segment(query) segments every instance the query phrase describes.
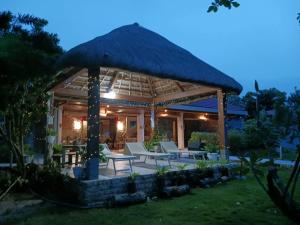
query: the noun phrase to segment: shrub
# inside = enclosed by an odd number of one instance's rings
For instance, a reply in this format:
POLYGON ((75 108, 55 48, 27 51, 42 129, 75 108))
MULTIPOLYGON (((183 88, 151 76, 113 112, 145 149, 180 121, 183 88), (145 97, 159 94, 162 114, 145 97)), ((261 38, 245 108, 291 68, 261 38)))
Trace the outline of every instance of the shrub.
POLYGON ((230 130, 228 133, 228 142, 230 151, 233 153, 240 155, 240 153, 244 151, 245 149, 245 140, 244 133, 242 131, 238 130, 230 130))
POLYGON ((202 132, 192 132, 191 137, 189 141, 193 142, 199 140, 203 143, 205 143, 205 145, 204 149, 210 152, 215 152, 219 150, 219 142, 218 137, 216 133, 202 132))
POLYGON ((48 199, 65 203, 77 204, 81 204, 81 189, 78 181, 75 179, 63 174, 61 174, 60 169, 55 163, 53 163, 46 167, 40 167, 34 164, 29 164, 26 168, 30 187, 37 193, 48 199))

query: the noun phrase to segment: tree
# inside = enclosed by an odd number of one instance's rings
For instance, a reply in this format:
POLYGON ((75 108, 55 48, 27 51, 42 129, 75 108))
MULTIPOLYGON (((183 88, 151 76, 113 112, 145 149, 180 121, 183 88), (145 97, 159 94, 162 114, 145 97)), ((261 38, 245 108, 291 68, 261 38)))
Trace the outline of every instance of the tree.
MULTIPOLYGON (((212 12, 216 13, 220 7, 224 7, 228 9, 235 8, 239 7, 240 5, 240 3, 236 1, 232 0, 214 0, 208 8, 207 11, 208 13, 212 12)), ((297 16, 297 20, 299 23, 300 25, 300 13, 298 13, 297 16)))
POLYGON ((0 127, 0 135, 10 147, 16 159, 19 171, 24 175, 24 164, 23 160, 24 152, 24 138, 28 133, 33 123, 39 121, 43 115, 47 112, 47 90, 54 80, 55 71, 54 66, 57 59, 62 53, 62 48, 58 45, 59 41, 56 34, 49 33, 43 30, 48 21, 29 15, 14 15, 10 12, 0 12, 0 77, 1 87, 0 91, 1 97, 0 112, 5 121, 4 125, 0 127))

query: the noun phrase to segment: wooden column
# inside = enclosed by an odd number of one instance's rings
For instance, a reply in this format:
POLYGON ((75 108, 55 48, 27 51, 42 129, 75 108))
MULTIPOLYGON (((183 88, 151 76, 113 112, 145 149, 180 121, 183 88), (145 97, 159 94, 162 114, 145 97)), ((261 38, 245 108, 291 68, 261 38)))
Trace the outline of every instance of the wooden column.
POLYGON ((180 112, 178 117, 177 118, 177 128, 178 144, 178 148, 180 149, 184 149, 184 125, 183 112, 180 112))
POLYGON ((58 106, 57 115, 57 143, 60 144, 62 143, 62 122, 63 110, 63 106, 61 105, 62 106, 58 106))
POLYGON ((100 87, 99 80, 100 68, 88 68, 88 104, 87 127, 87 151, 88 159, 86 163, 86 178, 89 180, 98 179, 99 173, 99 123, 100 118, 99 114, 100 110, 100 87))
MULTIPOLYGON (((47 102, 47 116, 46 125, 46 129, 53 129, 54 131, 54 106, 53 108, 54 102, 54 93, 52 92, 48 92, 48 94, 50 97, 47 102)), ((49 163, 52 161, 53 151, 53 145, 57 136, 55 135, 56 136, 54 140, 48 138, 48 136, 46 133, 47 138, 45 139, 47 140, 46 145, 46 151, 44 155, 44 161, 45 163, 49 163)))
POLYGON ((137 116, 137 142, 144 142, 144 110, 140 110, 140 111, 137 116))
POLYGON ((226 143, 226 131, 225 120, 227 106, 226 105, 226 97, 225 93, 222 92, 222 90, 218 90, 217 92, 218 106, 218 129, 220 148, 221 158, 225 159, 229 156, 227 156, 226 143))

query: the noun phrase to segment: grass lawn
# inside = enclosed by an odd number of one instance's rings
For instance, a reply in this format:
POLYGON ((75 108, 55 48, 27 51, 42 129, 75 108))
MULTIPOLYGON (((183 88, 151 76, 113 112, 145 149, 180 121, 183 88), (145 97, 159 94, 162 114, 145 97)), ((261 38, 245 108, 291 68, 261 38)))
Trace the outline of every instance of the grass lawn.
MULTIPOLYGON (((69 209, 57 207, 42 209, 29 217, 10 221, 6 224, 46 225, 53 224, 72 225, 101 225, 117 224, 136 225, 156 225, 160 224, 169 225, 174 224, 183 225, 187 224, 194 225, 223 225, 264 224, 276 224, 281 225, 290 224, 294 224, 281 214, 257 184, 255 180, 249 175, 248 179, 244 181, 233 181, 207 189, 201 189, 199 188, 193 189, 191 194, 186 196, 169 200, 162 200, 152 201, 145 204, 137 205, 124 208, 106 209, 97 209, 81 210, 69 209)), ((296 197, 299 203, 299 190, 296 197)), ((282 173, 286 174, 286 169, 282 173)))

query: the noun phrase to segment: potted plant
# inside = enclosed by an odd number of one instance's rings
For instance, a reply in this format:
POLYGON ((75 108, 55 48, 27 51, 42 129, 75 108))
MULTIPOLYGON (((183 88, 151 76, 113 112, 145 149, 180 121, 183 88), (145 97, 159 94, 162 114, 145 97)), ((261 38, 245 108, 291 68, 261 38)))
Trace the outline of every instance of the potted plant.
POLYGON ((207 152, 208 150, 207 156, 209 160, 218 160, 218 153, 217 153, 219 150, 219 144, 217 135, 214 133, 203 132, 200 136, 201 141, 205 143, 205 147, 204 148, 207 152))
POLYGON ((49 144, 53 144, 55 140, 56 134, 55 130, 52 128, 47 128, 47 133, 46 131, 47 135, 47 141, 49 144))
POLYGON ((86 150, 80 150, 78 153, 81 159, 80 164, 76 165, 72 168, 73 172, 75 178, 79 180, 82 179, 84 179, 85 175, 84 170, 85 172, 85 165, 88 158, 89 158, 87 153, 86 150))
POLYGON ((157 192, 159 197, 164 197, 164 191, 166 180, 166 173, 168 172, 168 168, 166 167, 158 167, 156 171, 157 179, 157 192))
POLYGON ((138 192, 137 191, 136 184, 135 180, 136 182, 136 177, 139 176, 139 175, 140 174, 135 172, 131 174, 128 178, 128 187, 127 185, 128 193, 131 194, 138 192))
POLYGON ((31 145, 25 144, 24 147, 24 162, 25 164, 30 163, 31 163, 32 159, 33 161, 34 150, 29 146, 31 145))
POLYGON ((53 147, 53 160, 57 162, 59 165, 61 162, 61 157, 63 152, 63 148, 62 144, 54 144, 53 147))

